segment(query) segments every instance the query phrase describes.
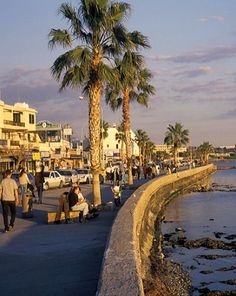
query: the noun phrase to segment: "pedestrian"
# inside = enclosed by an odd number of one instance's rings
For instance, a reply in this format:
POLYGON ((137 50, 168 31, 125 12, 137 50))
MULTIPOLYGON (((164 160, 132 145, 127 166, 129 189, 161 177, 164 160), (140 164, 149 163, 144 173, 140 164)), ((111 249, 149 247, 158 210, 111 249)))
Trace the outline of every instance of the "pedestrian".
POLYGON ((19 175, 20 192, 20 201, 22 202, 24 197, 26 193, 28 188, 28 184, 32 184, 31 183, 26 172, 24 168, 22 168, 19 175))
POLYGON ((147 167, 146 162, 143 166, 143 170, 144 178, 147 179, 147 167))
POLYGON ((7 169, 5 173, 5 177, 2 181, 0 185, 0 196, 2 207, 2 211, 5 229, 4 230, 5 233, 9 231, 13 230, 15 221, 16 213, 16 206, 17 206, 19 202, 18 193, 18 187, 15 181, 11 177, 11 171, 7 169), (9 225, 8 218, 8 210, 10 209, 11 216, 10 220, 10 224, 9 225))
POLYGON ((153 162, 151 169, 152 178, 155 178, 157 174, 156 166, 153 162))
POLYGON ((119 181, 116 181, 115 186, 113 187, 111 187, 111 189, 114 195, 114 202, 117 208, 118 207, 121 205, 121 186, 119 185, 119 181))
POLYGON ((35 179, 35 185, 37 189, 38 195, 38 203, 42 204, 43 191, 44 175, 44 167, 45 166, 41 165, 40 166, 36 168, 35 179))
POLYGON ((75 211, 81 211, 80 218, 79 216, 79 221, 80 223, 84 223, 86 219, 89 212, 89 208, 88 204, 83 196, 79 185, 72 187, 71 191, 69 193, 68 198, 70 210, 75 211))

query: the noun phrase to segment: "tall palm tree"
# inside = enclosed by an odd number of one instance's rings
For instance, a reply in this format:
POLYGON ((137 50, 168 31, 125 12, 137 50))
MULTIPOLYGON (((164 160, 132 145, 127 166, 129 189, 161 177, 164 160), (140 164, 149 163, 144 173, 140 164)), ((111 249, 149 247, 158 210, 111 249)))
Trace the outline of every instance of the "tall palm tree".
POLYGON ((106 94, 106 101, 111 107, 114 110, 122 106, 122 112, 124 128, 128 174, 128 183, 129 185, 133 184, 132 169, 132 157, 131 136, 130 132, 131 128, 130 109, 130 102, 135 101, 147 107, 149 95, 154 94, 155 89, 149 82, 152 76, 150 71, 144 67, 144 60, 142 55, 138 54, 136 50, 140 47, 149 47, 148 43, 143 35, 135 33, 133 37, 131 32, 130 34, 130 38, 134 44, 130 50, 127 50, 123 56, 122 60, 116 60, 117 78, 116 83, 110 84, 107 89, 106 94))
POLYGON ((186 145, 189 141, 189 131, 188 129, 184 129, 182 124, 177 122, 174 126, 172 125, 170 125, 168 126, 166 134, 165 133, 164 143, 168 145, 173 145, 174 163, 177 164, 177 158, 178 148, 179 148, 184 145, 186 145))
POLYGON ((204 164, 208 164, 209 156, 210 153, 213 152, 213 146, 208 142, 203 142, 203 144, 201 144, 198 148, 198 150, 200 154, 202 160, 204 164))
POLYGON ((68 29, 51 29, 49 36, 50 40, 48 45, 52 48, 59 46, 68 50, 56 59, 51 69, 53 75, 57 81, 60 81, 60 90, 70 87, 75 88, 81 87, 83 94, 87 95, 89 99, 89 134, 90 144, 91 166, 93 177, 93 197, 95 206, 101 204, 101 197, 99 180, 100 162, 100 103, 102 91, 104 83, 114 80, 114 71, 110 66, 108 61, 112 62, 114 57, 120 54, 122 48, 125 47, 128 41, 126 29, 124 28, 123 23, 129 12, 130 8, 129 4, 122 2, 111 2, 108 0, 80 0, 80 4, 77 9, 70 4, 65 3, 60 6, 59 12, 68 23, 68 29))
POLYGON ((138 129, 135 134, 135 139, 139 148, 139 161, 140 165, 142 165, 144 161, 145 155, 145 150, 146 144, 149 140, 149 138, 146 132, 141 129, 138 129))

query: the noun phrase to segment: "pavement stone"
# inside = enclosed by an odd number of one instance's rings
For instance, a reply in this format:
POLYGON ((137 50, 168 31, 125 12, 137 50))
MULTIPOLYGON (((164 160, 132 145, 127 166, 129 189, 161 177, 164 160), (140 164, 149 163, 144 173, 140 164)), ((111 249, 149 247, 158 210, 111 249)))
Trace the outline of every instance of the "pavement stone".
MULTIPOLYGON (((71 224, 47 225, 47 212, 56 210, 57 200, 61 193, 69 190, 67 188, 44 191, 44 197, 43 204, 34 204, 33 211, 35 217, 28 219, 21 219, 21 207, 17 207, 17 216, 15 224, 15 228, 13 232, 3 233, 3 220, 1 214, 0 223, 0 258, 1 266, 0 287, 1 295, 10 296, 26 296, 30 295, 39 296, 55 295, 60 296, 91 296, 96 294, 97 286, 105 248, 112 224, 118 210, 112 211, 102 211, 98 217, 83 224, 77 223, 71 224)), ((111 190, 111 185, 107 184, 101 186, 102 198, 104 202, 113 201, 113 196, 111 190)), ((136 187, 144 183, 144 180, 137 180, 132 190, 123 190, 122 195, 124 202, 132 193, 136 187)), ((92 199, 91 185, 82 185, 82 191, 88 199, 92 199)))

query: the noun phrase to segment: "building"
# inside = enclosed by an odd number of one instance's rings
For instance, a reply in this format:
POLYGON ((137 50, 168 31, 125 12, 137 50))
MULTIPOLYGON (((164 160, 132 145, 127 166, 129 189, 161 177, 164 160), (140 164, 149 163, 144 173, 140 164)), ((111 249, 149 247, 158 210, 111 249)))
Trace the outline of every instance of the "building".
POLYGON ((0 100, 0 172, 1 172, 7 169, 18 169, 19 165, 24 166, 29 170, 33 170, 35 165, 35 161, 43 161, 49 168, 56 163, 61 163, 63 160, 66 164, 69 162, 68 166, 72 166, 70 152, 71 154, 71 142, 72 130, 69 125, 56 124, 46 120, 37 123, 37 110, 29 107, 28 103, 16 103, 13 105, 9 105, 0 100))
MULTIPOLYGON (((165 152, 169 154, 171 154, 173 150, 173 146, 171 145, 162 144, 158 144, 157 146, 156 144, 156 147, 155 151, 158 152, 165 152)), ((179 148, 178 149, 178 153, 182 153, 187 151, 187 148, 185 147, 181 147, 179 148)))
MULTIPOLYGON (((102 139, 103 153, 104 158, 106 162, 109 161, 118 160, 122 159, 122 155, 125 156, 125 152, 126 148, 123 140, 121 135, 121 137, 117 136, 119 133, 118 129, 116 124, 114 124, 109 127, 107 131, 108 135, 106 138, 102 139)), ((134 156, 138 156, 139 154, 139 148, 135 140, 135 134, 131 129, 131 139, 132 155, 134 156)))
POLYGON ((23 158, 31 159, 32 154, 32 150, 36 141, 36 121, 37 111, 34 109, 29 107, 28 103, 20 103, 18 102, 13 105, 9 105, 0 100, 0 172, 8 168, 14 169, 14 166, 23 158))
POLYGON ((71 159, 70 155, 72 146, 71 137, 73 132, 71 127, 68 125, 63 126, 63 125, 51 122, 47 120, 42 120, 37 123, 36 128, 36 132, 39 138, 38 148, 40 155, 40 160, 47 164, 49 168, 56 166, 71 167, 71 159))

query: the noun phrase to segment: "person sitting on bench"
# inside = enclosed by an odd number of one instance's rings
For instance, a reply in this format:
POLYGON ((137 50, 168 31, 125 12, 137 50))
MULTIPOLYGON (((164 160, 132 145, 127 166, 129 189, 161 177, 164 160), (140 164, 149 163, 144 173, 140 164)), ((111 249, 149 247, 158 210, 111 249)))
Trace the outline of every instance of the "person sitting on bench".
POLYGON ((89 212, 89 209, 88 204, 83 196, 81 192, 80 186, 77 186, 73 187, 68 196, 69 204, 70 209, 73 211, 81 211, 81 214, 79 219, 80 223, 83 223, 85 220, 89 212))

